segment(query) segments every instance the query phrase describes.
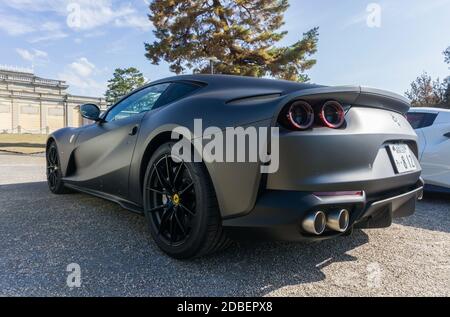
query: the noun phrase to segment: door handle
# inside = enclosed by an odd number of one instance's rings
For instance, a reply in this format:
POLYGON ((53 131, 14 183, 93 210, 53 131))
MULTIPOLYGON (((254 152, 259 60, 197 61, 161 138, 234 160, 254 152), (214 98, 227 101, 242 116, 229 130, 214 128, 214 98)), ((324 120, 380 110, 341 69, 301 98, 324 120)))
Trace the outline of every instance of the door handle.
POLYGON ((139 126, 138 128, 138 126, 134 126, 130 132, 129 135, 132 136, 136 135, 138 131, 139 126))

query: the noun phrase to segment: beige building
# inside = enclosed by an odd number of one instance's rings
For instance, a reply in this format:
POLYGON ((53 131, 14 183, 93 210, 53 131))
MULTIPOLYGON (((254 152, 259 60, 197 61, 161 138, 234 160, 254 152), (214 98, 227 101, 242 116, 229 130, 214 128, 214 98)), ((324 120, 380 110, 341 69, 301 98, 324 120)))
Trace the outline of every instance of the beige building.
POLYGON ((31 70, 3 67, 0 66, 0 133, 20 133, 47 134, 60 128, 69 126, 76 127, 83 125, 84 121, 81 117, 79 111, 79 105, 87 103, 95 103, 103 109, 106 107, 105 99, 71 95, 66 92, 69 86, 63 81, 42 78, 35 76, 31 70))

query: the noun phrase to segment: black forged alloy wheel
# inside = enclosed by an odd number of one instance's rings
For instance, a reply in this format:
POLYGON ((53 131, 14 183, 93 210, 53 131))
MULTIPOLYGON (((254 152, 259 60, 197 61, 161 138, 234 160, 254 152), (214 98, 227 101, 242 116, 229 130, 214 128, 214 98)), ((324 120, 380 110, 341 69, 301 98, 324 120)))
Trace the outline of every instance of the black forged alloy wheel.
POLYGON ((53 141, 48 147, 46 152, 47 174, 47 182, 50 189, 52 193, 57 194, 61 194, 66 192, 61 177, 60 163, 58 151, 56 144, 53 141))
POLYGON ((148 165, 144 182, 144 208, 146 217, 149 224, 151 234, 158 246, 165 252, 171 256, 180 259, 190 258, 212 253, 229 245, 229 241, 225 236, 222 229, 220 215, 217 202, 211 182, 202 164, 185 162, 171 156, 171 142, 162 146, 155 152, 148 165))
POLYGON ((158 232, 162 238, 170 245, 178 245, 185 242, 190 233, 196 209, 195 189, 192 177, 184 162, 176 164, 168 154, 158 160, 152 167, 149 182, 146 190, 151 192, 149 195, 149 211, 153 221, 158 228, 158 232))

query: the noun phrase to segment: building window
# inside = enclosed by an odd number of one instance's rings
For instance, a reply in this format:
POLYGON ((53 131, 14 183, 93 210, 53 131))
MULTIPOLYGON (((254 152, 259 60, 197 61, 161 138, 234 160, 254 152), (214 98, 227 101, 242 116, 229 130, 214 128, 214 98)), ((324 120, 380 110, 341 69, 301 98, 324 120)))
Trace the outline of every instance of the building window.
POLYGON ((10 106, 4 105, 0 105, 0 113, 10 113, 10 106))
POLYGON ((51 116, 63 116, 64 114, 64 112, 62 108, 48 108, 48 115, 51 116))
POLYGON ((22 114, 39 114, 40 110, 38 106, 26 105, 28 106, 21 106, 20 110, 22 114))

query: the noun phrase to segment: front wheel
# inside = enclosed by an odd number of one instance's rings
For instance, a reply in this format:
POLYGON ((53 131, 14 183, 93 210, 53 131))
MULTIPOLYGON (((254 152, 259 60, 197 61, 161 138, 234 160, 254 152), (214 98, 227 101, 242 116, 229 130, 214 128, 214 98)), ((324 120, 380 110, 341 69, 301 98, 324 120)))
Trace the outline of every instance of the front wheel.
POLYGON ((162 145, 154 154, 147 167, 144 182, 144 210, 151 234, 159 248, 172 257, 179 259, 185 259, 202 256, 223 249, 230 243, 223 230, 217 201, 213 187, 204 166, 200 163, 185 162, 172 156, 171 151, 172 142, 162 145))
POLYGON ((46 167, 47 171, 46 173, 48 186, 51 192, 55 194, 62 194, 67 192, 66 188, 65 188, 62 180, 62 176, 61 172, 59 155, 57 146, 55 142, 51 142, 47 149, 46 154, 46 167))

